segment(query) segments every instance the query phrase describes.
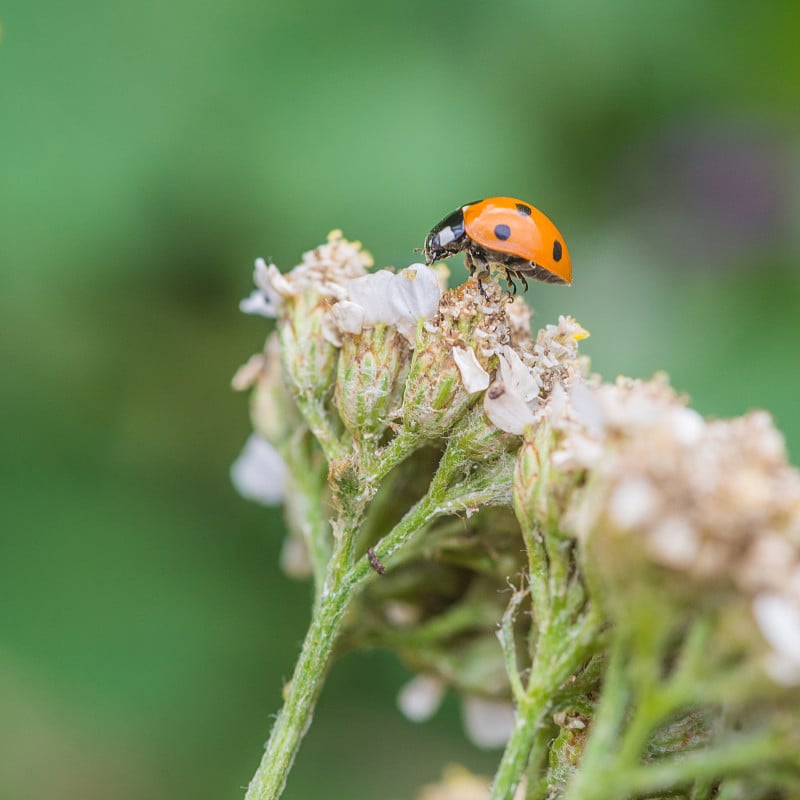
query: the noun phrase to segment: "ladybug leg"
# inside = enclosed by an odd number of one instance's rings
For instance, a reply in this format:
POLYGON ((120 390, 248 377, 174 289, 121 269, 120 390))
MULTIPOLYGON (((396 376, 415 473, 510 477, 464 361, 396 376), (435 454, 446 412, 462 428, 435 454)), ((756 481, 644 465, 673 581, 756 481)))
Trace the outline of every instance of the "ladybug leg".
POLYGON ((506 273, 506 278, 511 290, 511 295, 516 296, 517 292, 517 287, 513 280, 513 278, 510 273, 506 273))
POLYGON ((471 254, 469 250, 466 250, 464 254, 464 259, 465 265, 469 272, 471 277, 475 271, 475 267, 473 259, 471 254))
POLYGON ((484 274, 488 276, 490 273, 489 263, 481 256, 468 249, 465 253, 465 264, 469 270, 471 276, 475 276, 477 281, 479 292, 486 301, 489 301, 490 299, 484 287, 481 279, 484 274))
POLYGON ((529 288, 529 287, 524 275, 520 273, 519 276, 524 288, 524 291, 527 292, 529 288))

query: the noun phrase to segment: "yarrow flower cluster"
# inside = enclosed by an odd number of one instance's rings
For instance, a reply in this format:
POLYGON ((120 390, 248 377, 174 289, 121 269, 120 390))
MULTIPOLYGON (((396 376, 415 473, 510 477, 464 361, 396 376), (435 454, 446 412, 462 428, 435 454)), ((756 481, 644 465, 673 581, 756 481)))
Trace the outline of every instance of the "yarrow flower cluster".
POLYGON ((570 417, 565 413, 554 423, 561 431, 560 448, 565 460, 591 471, 590 485, 574 512, 579 536, 594 540, 593 553, 607 574, 617 574, 622 584, 635 585, 634 575, 649 576, 653 568, 664 572, 675 600, 683 595, 694 605, 701 592, 710 602, 731 604, 738 599, 748 610, 770 649, 764 663, 773 679, 781 684, 800 685, 800 474, 787 464, 783 439, 766 412, 754 412, 737 419, 706 421, 661 379, 647 382, 621 379, 614 385, 604 385, 578 394, 570 417))
POLYGON ((298 298, 305 292, 310 292, 317 297, 339 300, 345 297, 344 288, 349 281, 364 276, 373 263, 371 255, 363 250, 359 242, 350 242, 344 239, 340 231, 334 231, 329 234, 327 243, 303 254, 302 262, 287 275, 282 274, 276 265, 268 264, 261 258, 256 260, 254 275, 255 289, 240 305, 242 312, 276 318, 281 314, 286 303, 290 303, 298 298))
POLYGON ((420 264, 371 272, 372 256, 336 231, 286 274, 259 259, 254 274, 256 289, 242 304, 242 311, 276 320, 263 348, 235 373, 233 388, 250 391, 253 434, 231 472, 243 496, 265 503, 285 502, 288 533, 281 563, 295 577, 313 576, 315 596, 311 626, 260 766, 248 789, 247 800, 279 797, 337 645, 391 647, 415 675, 399 693, 399 708, 414 722, 434 714, 448 688, 461 696, 466 733, 480 747, 506 746, 492 782, 454 770, 419 796, 593 800, 670 796, 708 800, 725 786, 731 797, 765 797, 800 789, 797 729, 791 722, 800 683, 800 475, 787 464, 782 440, 764 411, 733 420, 705 421, 663 377, 602 383, 578 348, 589 333, 570 315, 531 333, 532 312, 521 297, 510 298, 493 279, 446 289, 447 270, 420 264))

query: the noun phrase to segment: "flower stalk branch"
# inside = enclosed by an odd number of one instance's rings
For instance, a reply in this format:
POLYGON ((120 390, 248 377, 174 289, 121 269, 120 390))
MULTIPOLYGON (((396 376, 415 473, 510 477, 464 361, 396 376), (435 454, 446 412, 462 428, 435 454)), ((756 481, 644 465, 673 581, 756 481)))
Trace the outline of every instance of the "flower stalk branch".
POLYGON ((344 558, 346 551, 345 547, 337 547, 332 555, 325 581, 326 590, 315 608, 292 678, 284 690, 284 704, 276 719, 260 764, 248 787, 245 800, 273 800, 280 797, 304 735, 310 724, 325 678, 351 597, 345 578, 346 564, 344 558))

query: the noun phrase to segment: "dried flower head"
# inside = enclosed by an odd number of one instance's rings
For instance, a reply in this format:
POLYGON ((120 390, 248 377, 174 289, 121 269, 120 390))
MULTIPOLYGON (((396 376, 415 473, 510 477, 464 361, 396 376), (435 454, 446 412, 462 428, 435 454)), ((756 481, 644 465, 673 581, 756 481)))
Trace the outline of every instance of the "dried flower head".
MULTIPOLYGON (((800 685, 800 475, 788 466, 781 437, 763 411, 728 421, 706 421, 662 377, 602 384, 577 349, 588 333, 569 315, 531 335, 531 312, 521 297, 510 299, 490 277, 447 291, 444 268, 420 264, 368 273, 372 256, 336 231, 286 274, 259 259, 253 275, 257 289, 241 304, 243 311, 276 319, 276 331, 234 377, 234 388, 250 390, 254 433, 231 473, 240 492, 263 503, 284 501, 288 532, 280 560, 287 573, 315 579, 314 617, 297 669, 286 689, 287 714, 280 714, 247 797, 278 798, 298 746, 337 643, 389 645, 417 675, 397 698, 405 715, 418 722, 432 716, 449 688, 460 696, 466 733, 480 747, 508 746, 493 784, 460 770, 422 791, 424 800, 509 798, 527 773, 535 797, 585 797, 610 798, 690 791, 686 772, 664 779, 687 749, 696 767, 707 751, 725 754, 730 719, 718 714, 720 707, 744 720, 736 738, 767 731, 770 759, 782 747, 796 760, 790 713, 797 704, 782 687, 800 685), (646 784, 648 768, 658 761, 658 784, 646 784)), ((723 780, 718 765, 706 774, 723 780)))
POLYGON ((256 259, 254 281, 257 288, 240 305, 242 311, 269 317, 279 317, 288 314, 284 307, 293 302, 309 290, 320 297, 342 299, 346 293, 345 288, 348 282, 364 275, 373 262, 372 255, 363 250, 360 242, 350 242, 344 238, 340 229, 329 233, 326 243, 303 254, 301 263, 283 275, 274 264, 267 265, 264 259, 256 259))
POLYGON ((232 380, 232 387, 238 391, 251 390, 250 401, 250 413, 253 427, 258 434, 279 449, 288 446, 291 438, 304 427, 302 419, 285 383, 280 355, 280 345, 277 333, 273 332, 268 336, 262 353, 255 354, 237 371, 232 380))
POLYGON ((499 352, 499 375, 485 395, 484 406, 487 415, 498 428, 512 434, 522 434, 526 427, 536 422, 555 386, 559 384, 569 388, 575 379, 584 375, 588 369, 588 361, 578 356, 578 342, 588 337, 588 333, 571 317, 561 316, 557 325, 548 325, 539 331, 534 343, 523 342, 516 350, 510 346, 503 346, 499 352))
POLYGON ((649 382, 625 380, 593 390, 590 397, 578 398, 585 409, 563 425, 562 453, 586 452, 585 438, 601 443, 599 459, 592 458, 592 477, 575 516, 577 529, 606 575, 629 585, 638 573, 646 582, 652 569, 661 570, 676 597, 688 592, 692 602, 731 603, 742 601, 752 609, 758 626, 772 650, 768 663, 775 680, 800 683, 800 474, 787 464, 782 438, 765 411, 730 420, 706 422, 661 380, 649 382), (582 426, 579 419, 587 414, 592 423, 582 426))

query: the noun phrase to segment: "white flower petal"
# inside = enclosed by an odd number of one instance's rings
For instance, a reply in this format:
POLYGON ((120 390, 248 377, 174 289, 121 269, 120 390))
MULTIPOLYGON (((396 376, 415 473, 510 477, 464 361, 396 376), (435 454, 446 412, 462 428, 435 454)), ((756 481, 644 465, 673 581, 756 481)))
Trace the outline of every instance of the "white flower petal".
POLYGON ((379 322, 391 323, 393 314, 390 301, 395 275, 389 270, 384 269, 352 280, 348 283, 348 295, 350 300, 363 308, 365 313, 365 324, 374 325, 379 322))
POLYGON ((441 295, 440 285, 436 273, 424 264, 414 264, 402 270, 395 278, 394 291, 390 299, 396 314, 396 324, 402 335, 413 344, 415 336, 417 321, 421 319, 429 320, 437 313, 441 295))
POLYGON ((435 272, 423 264, 411 266, 396 274, 387 269, 351 280, 348 286, 349 299, 364 309, 363 327, 367 327, 382 323, 395 326, 410 343, 414 343, 418 319, 430 320, 437 311, 441 293, 435 272))
POLYGON ((335 347, 342 347, 342 342, 341 333, 336 323, 331 310, 330 310, 322 316, 321 332, 324 339, 335 347))
POLYGON ((320 295, 326 297, 336 300, 342 300, 347 298, 348 290, 346 286, 339 282, 335 281, 331 281, 321 280, 316 284, 316 288, 320 295))
POLYGON ((268 300, 260 290, 253 290, 249 296, 240 301, 239 308, 243 313, 263 316, 269 318, 275 318, 277 315, 277 307, 268 300))
POLYGON ((357 303, 346 300, 342 300, 334 305, 331 310, 331 315, 336 325, 341 333, 356 334, 360 333, 364 327, 365 313, 365 309, 357 303))
POLYGON ((474 351, 470 348, 464 348, 456 346, 452 350, 455 363, 459 370, 464 386, 468 393, 473 393, 485 390, 489 386, 490 376, 478 361, 474 351))
POLYGON ((753 613, 762 635, 775 653, 768 665, 774 667, 769 671, 775 681, 784 685, 795 685, 800 683, 800 608, 782 595, 765 592, 755 597, 752 606, 753 613))
POLYGON ((247 499, 267 505, 276 505, 282 502, 285 492, 287 469, 282 458, 271 444, 256 434, 252 434, 248 439, 241 453, 231 467, 230 474, 232 482, 239 493, 247 499))
POLYGON ((570 402, 579 420, 589 433, 595 436, 600 436, 604 428, 604 419, 602 411, 592 391, 583 380, 576 380, 571 384, 569 395, 570 402))
POLYGON ((253 280, 258 289, 263 292, 272 291, 269 281, 269 267, 266 262, 263 258, 257 258, 254 265, 253 280))
POLYGON ((778 653, 770 652, 765 659, 765 668, 770 677, 777 685, 785 687, 795 687, 800 686, 800 665, 790 660, 778 653))
POLYGON ((401 689, 397 699, 398 706, 405 717, 414 722, 423 722, 433 716, 440 706, 445 692, 445 684, 436 676, 421 674, 414 678, 401 689))
POLYGON ((422 610, 419 606, 412 603, 399 600, 391 600, 386 602, 384 609, 386 619, 393 627, 402 628, 408 628, 420 623, 422 616, 422 610))
POLYGON ((555 423, 567 412, 568 404, 567 394, 564 388, 560 382, 556 382, 551 391, 548 402, 550 408, 551 422, 555 423))
POLYGON ((491 749, 504 746, 508 740, 514 727, 515 721, 515 712, 511 703, 506 701, 490 700, 475 696, 468 696, 463 699, 462 706, 462 716, 465 730, 469 739, 478 747, 485 749, 491 749))
POLYGON ((304 579, 310 577, 313 573, 313 569, 308 548, 304 540, 300 536, 289 534, 284 540, 280 555, 280 564, 285 574, 296 579, 304 579))
POLYGON ((678 442, 687 446, 692 446, 698 444, 704 435, 706 428, 706 422, 700 413, 693 409, 682 407, 673 408, 665 421, 670 431, 678 442))
POLYGON ((489 388, 484 397, 484 410, 487 416, 496 427, 506 432, 518 435, 522 434, 526 426, 534 422, 535 418, 529 407, 518 393, 500 381, 495 381, 489 388))
POLYGON ((510 386, 526 402, 530 402, 539 395, 539 385, 531 373, 530 367, 526 366, 515 350, 508 346, 503 346, 499 358, 501 379, 506 386, 510 386))
POLYGON ((266 359, 263 353, 258 353, 250 357, 246 363, 239 367, 232 379, 231 384, 233 389, 237 391, 244 391, 251 388, 257 381, 266 368, 266 359))
POLYGON ((291 296, 295 293, 291 283, 278 269, 274 264, 267 265, 263 258, 258 258, 255 262, 253 277, 257 289, 253 291, 249 297, 241 301, 240 308, 244 313, 261 315, 272 318, 277 316, 283 302, 284 298, 291 296))
POLYGON ((601 460, 606 451, 601 442, 574 432, 568 439, 565 445, 554 451, 551 457, 553 465, 564 471, 575 471, 595 467, 601 460))
POLYGON ((271 300, 275 300, 292 296, 296 293, 289 278, 282 274, 275 264, 271 264, 267 265, 264 259, 260 258, 255 261, 254 280, 257 287, 271 300))

